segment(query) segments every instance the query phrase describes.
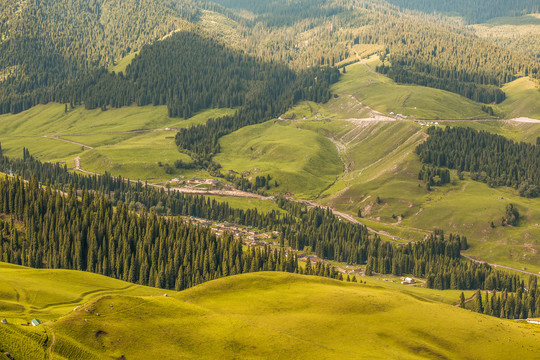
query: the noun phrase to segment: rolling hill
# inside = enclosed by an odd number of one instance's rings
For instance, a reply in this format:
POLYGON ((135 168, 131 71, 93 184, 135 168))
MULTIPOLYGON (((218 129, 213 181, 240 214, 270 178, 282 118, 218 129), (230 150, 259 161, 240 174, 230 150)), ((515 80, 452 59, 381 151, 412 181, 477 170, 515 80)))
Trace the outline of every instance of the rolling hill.
POLYGON ((27 316, 39 316, 48 322, 35 328, 21 326, 3 309, 0 316, 7 316, 9 324, 0 326, 0 348, 18 359, 61 358, 141 358, 145 357, 176 358, 279 358, 303 357, 330 358, 356 357, 417 359, 448 358, 502 359, 514 356, 530 360, 537 356, 538 326, 484 316, 431 300, 430 293, 438 291, 417 288, 391 287, 387 284, 370 280, 368 284, 349 283, 307 276, 263 272, 236 276, 212 281, 182 292, 167 291, 166 297, 163 290, 136 286, 83 272, 28 269, 9 265, 0 265, 3 302, 14 290, 21 291, 29 285, 36 296, 21 296, 19 303, 37 308, 27 316), (60 291, 53 295, 49 290, 52 284, 60 291), (73 281, 77 286, 70 289, 65 280, 73 281), (64 305, 55 307, 43 303, 58 302, 64 305), (10 282, 15 278, 21 280, 19 284, 10 282))
POLYGON ((540 204, 535 192, 539 177, 524 178, 539 165, 531 155, 528 169, 510 164, 518 174, 498 183, 473 181, 481 170, 451 171, 446 185, 430 184, 419 173, 423 166, 415 149, 435 133, 425 129, 434 126, 465 127, 502 135, 536 155, 540 137, 538 6, 534 0, 503 1, 471 0, 427 2, 423 0, 176 0, 0 1, 0 155, 25 158, 17 162, 2 158, 6 175, 16 166, 25 180, 3 176, 0 221, 0 260, 40 267, 66 267, 88 271, 32 269, 0 262, 0 320, 0 360, 9 359, 267 358, 476 359, 540 359, 540 326, 487 316, 456 307, 461 291, 440 289, 468 289, 464 296, 473 301, 475 289, 518 292, 502 317, 531 317, 539 311, 519 301, 539 296, 523 279, 523 272, 540 273, 540 204), (219 185, 203 185, 236 196, 229 187, 261 193, 248 199, 205 197, 170 193, 168 178, 220 178, 219 185), (210 218, 213 229, 178 219, 177 215, 210 218), (148 186, 95 176, 104 173, 151 182, 148 186), (241 240, 219 227, 232 229, 240 224, 253 233, 241 240), (355 269, 361 283, 334 280, 345 270, 355 269), (464 259, 462 255, 514 268, 507 271, 464 259), (519 210, 519 221, 507 222, 508 208, 519 210), (316 254, 313 265, 292 255, 316 254), (401 285, 400 276, 415 276, 415 285, 401 285), (43 162, 61 162, 69 170, 34 161, 30 154, 43 162), (90 273, 94 271, 134 282, 129 283, 90 273), (36 317, 44 323, 33 328, 28 322, 36 317), (90 173, 91 177, 77 177, 70 171, 90 173), (518 192, 521 183, 530 193, 518 192))

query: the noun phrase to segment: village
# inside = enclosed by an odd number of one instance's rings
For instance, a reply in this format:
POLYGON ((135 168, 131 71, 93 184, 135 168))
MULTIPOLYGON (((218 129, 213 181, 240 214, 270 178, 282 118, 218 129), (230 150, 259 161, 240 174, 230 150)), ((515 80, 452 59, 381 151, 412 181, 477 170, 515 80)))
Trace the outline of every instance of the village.
MULTIPOLYGON (((187 179, 185 176, 181 175, 176 178, 170 179, 167 182, 167 186, 169 187, 186 186, 196 188, 214 189, 218 188, 219 184, 220 184, 219 180, 213 179, 205 179, 195 178, 187 179)), ((222 187, 225 189, 227 186, 222 187)))
MULTIPOLYGON (((233 235, 235 239, 240 240, 245 247, 252 248, 264 248, 277 249, 281 248, 279 239, 281 234, 276 231, 263 232, 255 229, 246 228, 227 222, 221 223, 212 221, 205 219, 188 216, 183 217, 184 221, 203 227, 209 227, 213 233, 219 236, 229 233, 233 235)), ((358 265, 351 265, 334 261, 329 261, 309 253, 309 251, 297 251, 285 245, 284 250, 295 253, 298 261, 306 263, 309 260, 312 266, 318 263, 330 264, 335 267, 336 271, 344 275, 357 276, 366 276, 362 267, 358 265)), ((422 286, 424 282, 410 277, 405 277, 389 279, 388 276, 380 280, 399 283, 403 285, 409 285, 422 286)))

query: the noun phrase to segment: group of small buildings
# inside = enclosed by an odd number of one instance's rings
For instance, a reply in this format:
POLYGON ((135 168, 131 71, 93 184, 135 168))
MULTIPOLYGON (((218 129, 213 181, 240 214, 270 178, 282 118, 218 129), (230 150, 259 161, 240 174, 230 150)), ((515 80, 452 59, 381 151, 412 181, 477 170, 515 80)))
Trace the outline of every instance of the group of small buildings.
MULTIPOLYGON (((20 325, 27 326, 31 324, 33 327, 41 325, 42 323, 41 321, 35 318, 30 321, 31 322, 24 324, 22 324, 20 325)), ((0 323, 4 325, 8 324, 8 322, 6 318, 2 318, 4 319, 0 320, 0 323)))
POLYGON ((408 116, 401 114, 400 113, 396 114, 394 112, 390 112, 389 115, 394 116, 397 118, 406 119, 408 118, 408 116))
POLYGON ((438 126, 440 124, 437 122, 430 121, 428 122, 419 122, 419 125, 422 127, 438 126))
POLYGON ((166 184, 173 185, 186 185, 190 186, 209 185, 213 187, 217 187, 220 183, 219 180, 213 179, 205 179, 195 178, 187 179, 183 176, 179 176, 178 178, 169 179, 166 184))
POLYGON ((412 278, 408 277, 407 277, 401 277, 401 284, 412 284, 417 282, 412 278))
POLYGON ((307 255, 304 253, 300 254, 298 254, 297 257, 298 261, 302 261, 308 263, 306 262, 310 261, 311 266, 324 261, 322 259, 316 256, 312 255, 307 255))
POLYGON ((187 217, 185 218, 193 224, 206 227, 211 227, 211 231, 217 235, 220 236, 227 232, 232 234, 235 239, 241 239, 245 245, 250 247, 279 245, 279 242, 272 240, 279 236, 279 232, 275 231, 263 233, 243 228, 230 223, 214 223, 208 220, 194 217, 187 217))

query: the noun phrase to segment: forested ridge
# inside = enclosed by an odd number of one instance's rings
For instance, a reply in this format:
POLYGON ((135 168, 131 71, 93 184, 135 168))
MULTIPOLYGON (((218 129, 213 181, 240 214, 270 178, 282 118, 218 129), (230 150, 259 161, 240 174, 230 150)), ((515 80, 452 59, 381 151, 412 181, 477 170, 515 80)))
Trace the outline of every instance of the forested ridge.
POLYGON ((472 179, 484 182, 491 186, 508 186, 518 189, 521 196, 530 197, 537 197, 540 193, 540 147, 526 143, 517 143, 502 136, 463 127, 444 127, 446 128, 430 127, 428 131, 429 137, 426 142, 418 146, 416 150, 422 162, 440 167, 446 167, 460 171, 470 171, 472 179))
POLYGON ((295 79, 295 73, 285 65, 268 63, 237 50, 230 49, 215 39, 195 32, 182 31, 174 34, 166 39, 144 47, 127 68, 125 73, 113 74, 104 71, 96 77, 94 74, 83 87, 85 91, 80 95, 87 108, 96 108, 106 106, 119 107, 134 104, 139 106, 150 105, 168 105, 169 116, 189 118, 195 113, 203 109, 224 107, 233 108, 243 106, 262 96, 272 106, 274 98, 268 98, 271 93, 284 91, 295 79))
POLYGON ((360 42, 384 43, 387 47, 387 51, 380 53, 383 63, 377 70, 386 74, 397 82, 410 83, 451 91, 481 103, 499 103, 505 99, 505 94, 499 87, 521 76, 530 76, 537 79, 540 74, 540 64, 527 57, 460 33, 454 32, 445 27, 427 22, 418 24, 409 21, 381 22, 381 28, 376 30, 371 34, 367 33, 360 38, 360 42))
POLYGON ((31 178, 28 185, 17 179, 3 178, 0 182, 1 213, 8 214, 22 223, 24 230, 20 231, 8 222, 3 223, 0 251, 3 261, 39 268, 58 268, 73 269, 93 272, 140 284, 179 290, 219 277, 253 271, 272 270, 295 272, 299 270, 296 258, 290 254, 286 257, 284 252, 255 249, 244 253, 241 243, 234 240, 230 234, 217 238, 209 229, 146 213, 140 215, 129 211, 126 205, 118 205, 113 208, 112 204, 104 195, 94 194, 84 190, 79 201, 76 191, 69 191, 65 196, 48 186, 44 190, 35 178, 31 178))
POLYGON ((184 26, 189 21, 196 21, 199 11, 191 1, 155 0, 127 1, 83 0, 44 0, 34 0, 22 1, 0 0, 0 7, 0 88, 0 112, 20 112, 40 103, 70 101, 63 89, 96 69, 109 65, 114 61, 180 27, 184 26))
MULTIPOLYGON (((256 211, 231 209, 225 204, 207 200, 202 197, 167 192, 137 183, 131 183, 118 178, 81 175, 69 173, 66 168, 56 164, 42 164, 26 152, 23 160, 13 160, 0 156, 0 170, 12 172, 29 178, 30 184, 25 186, 21 180, 5 177, 0 181, 2 206, 0 213, 11 215, 23 222, 25 230, 31 223, 42 242, 34 242, 35 253, 22 250, 21 243, 12 243, 12 236, 4 241, 4 252, 10 253, 6 261, 36 266, 49 266, 56 263, 42 260, 57 257, 60 246, 48 242, 50 231, 59 231, 64 226, 42 228, 44 221, 26 222, 35 217, 52 216, 55 220, 59 215, 50 214, 46 209, 55 209, 53 202, 67 203, 65 197, 55 189, 63 190, 67 195, 69 206, 95 211, 102 215, 96 223, 97 228, 103 228, 102 221, 113 212, 113 206, 138 220, 137 213, 145 219, 153 219, 164 226, 174 226, 175 220, 167 220, 155 214, 202 216, 218 221, 232 221, 249 226, 278 231, 281 245, 300 251, 313 250, 320 258, 355 264, 366 264, 366 274, 377 273, 398 275, 409 274, 427 279, 426 285, 431 288, 442 289, 491 289, 515 291, 519 284, 519 278, 494 269, 486 264, 478 264, 462 259, 459 251, 468 247, 467 238, 451 234, 446 237, 442 231, 437 231, 422 242, 399 245, 384 242, 376 235, 370 234, 365 226, 340 220, 328 209, 308 206, 278 198, 277 204, 285 212, 264 214, 256 211), (33 199, 40 198, 41 190, 48 199, 46 205, 32 206, 33 199), (38 178, 47 184, 45 191, 39 187, 38 178), (33 210, 38 212, 25 218, 25 211, 33 210), (77 195, 82 199, 79 204, 77 195), (79 184, 85 184, 81 190, 79 184)), ((79 262, 70 262, 68 266, 81 266, 99 269, 100 264, 88 262, 88 253, 79 254, 79 262)), ((319 268, 312 270, 335 277, 335 272, 319 268)), ((24 232, 9 234, 24 242, 24 232)), ((142 238, 135 236, 132 240, 132 250, 142 238)), ((95 259, 94 254, 99 254, 99 248, 94 248, 89 259, 95 259)), ((197 279, 196 269, 192 268, 190 274, 197 279)), ((169 286, 176 282, 176 278, 168 281, 169 286)), ((224 275, 215 268, 218 276, 224 275)), ((237 265, 245 271, 244 265, 237 265)))
POLYGON ((260 123, 280 115, 298 101, 305 100, 324 102, 330 99, 329 86, 338 80, 339 70, 327 67, 293 71, 283 64, 267 62, 226 46, 215 39, 197 32, 182 32, 173 34, 166 39, 144 47, 123 74, 110 74, 104 70, 86 78, 84 82, 75 84, 65 96, 74 95, 76 101, 83 101, 87 108, 121 107, 133 104, 142 105, 167 105, 169 116, 186 118, 203 109, 220 107, 239 108, 235 115, 209 120, 206 124, 180 130, 176 137, 176 144, 193 158, 195 165, 215 170, 219 167, 212 162, 212 156, 219 152, 219 138, 244 126, 260 123))
MULTIPOLYGON (((344 61, 355 61, 354 44, 370 44, 385 48, 380 54, 386 61, 379 70, 399 82, 411 83, 448 90, 484 103, 501 102, 505 97, 499 86, 520 76, 539 77, 538 62, 519 54, 476 38, 450 19, 399 8, 388 3, 369 0, 266 1, 258 2, 234 1, 133 1, 8 1, 0 3, 5 9, 0 16, 0 113, 20 112, 40 103, 55 102, 86 102, 93 108, 107 102, 114 107, 130 103, 147 104, 168 104, 173 116, 186 116, 204 105, 245 103, 240 88, 246 79, 234 77, 229 90, 235 95, 228 98, 210 95, 218 82, 215 78, 201 88, 199 82, 192 85, 203 93, 198 97, 191 96, 183 89, 191 84, 190 70, 175 62, 163 59, 164 44, 154 42, 174 30, 182 29, 198 33, 213 32, 222 44, 236 48, 277 67, 279 63, 289 65, 294 71, 322 66, 335 66, 344 61), (104 69, 123 56, 138 50, 150 43, 157 45, 150 49, 159 61, 154 64, 142 58, 127 78, 108 75, 104 69), (202 20, 206 15, 220 13, 233 24, 230 32, 220 33, 221 24, 213 20, 209 23, 202 20), (167 82, 163 70, 167 64, 183 73, 174 73, 168 82, 184 80, 181 89, 176 89, 167 82)), ((456 12, 468 6, 513 15, 531 10, 531 0, 520 0, 514 10, 499 1, 489 6, 486 1, 474 2, 462 0, 456 6, 456 12)), ((204 70, 206 60, 209 56, 201 56, 199 67, 204 70)), ((420 10, 431 11, 423 8, 429 3, 421 0, 420 10)), ((435 7, 449 2, 428 2, 435 7)))

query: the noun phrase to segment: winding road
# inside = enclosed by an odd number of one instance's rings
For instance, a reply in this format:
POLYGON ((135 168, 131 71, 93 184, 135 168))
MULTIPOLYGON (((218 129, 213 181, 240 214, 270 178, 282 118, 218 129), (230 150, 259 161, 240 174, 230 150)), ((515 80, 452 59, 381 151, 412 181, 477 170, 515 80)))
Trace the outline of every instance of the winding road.
POLYGON ((476 263, 486 263, 491 266, 496 268, 500 268, 513 271, 536 276, 540 276, 540 273, 536 273, 524 270, 514 268, 494 263, 490 263, 486 261, 480 260, 470 256, 461 253, 461 256, 467 259, 476 263))

